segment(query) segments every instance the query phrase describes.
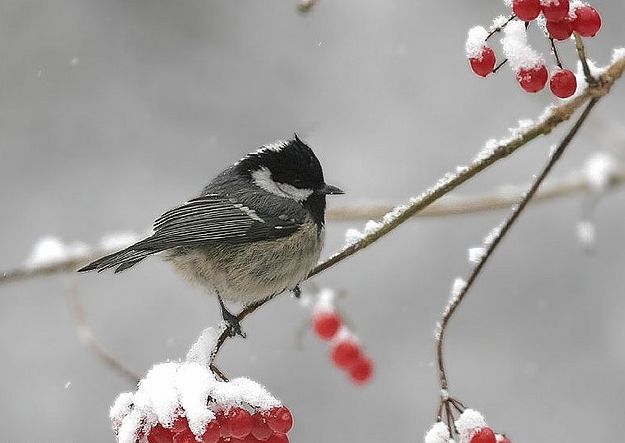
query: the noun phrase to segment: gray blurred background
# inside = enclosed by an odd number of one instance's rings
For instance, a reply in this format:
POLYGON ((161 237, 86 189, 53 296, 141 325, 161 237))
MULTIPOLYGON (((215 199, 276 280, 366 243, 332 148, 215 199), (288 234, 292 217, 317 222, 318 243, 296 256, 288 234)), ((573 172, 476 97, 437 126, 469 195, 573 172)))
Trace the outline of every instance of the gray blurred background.
MULTIPOLYGON (((489 137, 502 137, 519 118, 536 117, 551 100, 550 94, 522 94, 508 68, 486 81, 472 75, 463 54, 467 28, 506 12, 502 2, 472 0, 455 2, 322 0, 308 16, 297 13, 295 1, 39 0, 0 1, 0 196, 2 212, 0 270, 23 262, 34 243, 47 234, 94 243, 106 232, 145 229, 159 213, 194 195, 219 170, 260 145, 296 132, 313 146, 324 165, 327 180, 349 191, 330 205, 368 201, 399 202, 429 186, 446 171, 470 160, 489 137)), ((514 442, 613 441, 625 432, 625 332, 623 192, 616 191, 600 203, 596 215, 598 241, 595 253, 587 256, 576 240, 575 225, 581 215, 581 196, 530 207, 502 245, 450 327, 447 352, 452 394, 484 413, 492 426, 509 434, 514 442)), ((475 245, 503 217, 501 213, 432 219, 409 222, 376 245, 316 277, 314 282, 349 292, 343 305, 377 366, 373 384, 357 389, 329 363, 327 346, 309 335, 298 351, 295 337, 307 313, 285 295, 245 322, 248 339, 229 342, 219 361, 230 376, 245 375, 260 381, 292 408, 297 423, 292 442, 419 442, 433 420, 438 392, 433 363, 432 331, 455 276, 467 274, 466 248, 475 245)), ((117 394, 131 387, 79 343, 67 297, 69 283, 78 286, 90 323, 104 346, 141 375, 155 363, 182 357, 201 330, 219 319, 216 302, 179 279, 167 265, 154 258, 123 274, 55 276, 0 287, 0 406, 1 442, 112 442, 107 410, 117 394)), ((620 84, 599 106, 553 175, 560 176, 576 168, 595 150, 615 152, 625 148, 622 132, 625 86, 620 84)), ((543 163, 549 148, 563 134, 561 129, 505 160, 463 187, 459 192, 487 191, 497 185, 525 183, 543 163)), ((590 56, 600 64, 609 62, 612 47, 625 46, 623 2, 596 0, 605 22, 603 31, 587 44, 590 56)), ((329 223, 326 255, 340 247, 348 227, 362 227, 364 223, 329 223)), ((565 44, 564 63, 573 67, 573 51, 565 44)), ((535 45, 549 57, 546 42, 536 36, 535 45)))

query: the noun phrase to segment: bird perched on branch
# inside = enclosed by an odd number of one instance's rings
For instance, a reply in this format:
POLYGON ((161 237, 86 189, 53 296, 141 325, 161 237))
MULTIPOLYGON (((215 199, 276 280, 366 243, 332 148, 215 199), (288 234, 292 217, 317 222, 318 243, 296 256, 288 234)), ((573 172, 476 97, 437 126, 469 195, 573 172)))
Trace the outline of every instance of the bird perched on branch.
POLYGON ((223 299, 245 305, 261 302, 286 290, 298 290, 297 285, 305 278, 318 262, 324 241, 326 195, 344 194, 339 188, 325 183, 321 166, 313 151, 295 135, 294 139, 264 146, 249 154, 221 173, 206 186, 198 197, 164 213, 154 222, 152 235, 120 251, 99 259, 80 269, 79 272, 114 268, 116 273, 130 268, 150 255, 161 253, 184 277, 216 294, 219 301, 223 318, 229 324, 231 334, 243 335, 238 320, 225 306, 223 299))

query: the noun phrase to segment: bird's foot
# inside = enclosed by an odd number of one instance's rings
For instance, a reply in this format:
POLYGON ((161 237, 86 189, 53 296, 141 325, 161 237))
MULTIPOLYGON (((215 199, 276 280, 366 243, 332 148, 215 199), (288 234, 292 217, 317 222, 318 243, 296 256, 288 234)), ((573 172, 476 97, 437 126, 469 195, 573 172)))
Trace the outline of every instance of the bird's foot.
POLYGON ((292 292, 295 297, 295 298, 300 299, 302 293, 301 289, 299 285, 296 285, 292 290, 292 292))
POLYGON ((228 333, 231 338, 237 335, 241 336, 242 338, 246 338, 246 334, 242 331, 240 323, 236 315, 231 314, 227 309, 222 309, 222 319, 226 322, 227 326, 228 333))

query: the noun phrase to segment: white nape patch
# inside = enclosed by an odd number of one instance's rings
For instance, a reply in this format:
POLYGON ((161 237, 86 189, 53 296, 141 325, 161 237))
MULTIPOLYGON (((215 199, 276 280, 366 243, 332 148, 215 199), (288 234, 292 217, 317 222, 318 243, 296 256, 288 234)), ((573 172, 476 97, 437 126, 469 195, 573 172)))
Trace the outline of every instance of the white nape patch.
POLYGON ((270 144, 264 145, 255 151, 245 156, 234 164, 238 164, 242 161, 256 155, 271 151, 275 152, 279 152, 286 147, 290 142, 286 140, 279 140, 270 144))
POLYGON ((300 189, 288 184, 275 182, 271 177, 271 172, 268 168, 264 167, 252 172, 252 178, 255 184, 265 191, 272 193, 281 197, 288 198, 301 202, 307 199, 314 191, 310 189, 300 189))
POLYGON ((239 203, 234 203, 234 207, 240 210, 246 214, 251 218, 254 220, 264 223, 266 221, 265 220, 258 216, 256 212, 248 207, 243 205, 239 203))

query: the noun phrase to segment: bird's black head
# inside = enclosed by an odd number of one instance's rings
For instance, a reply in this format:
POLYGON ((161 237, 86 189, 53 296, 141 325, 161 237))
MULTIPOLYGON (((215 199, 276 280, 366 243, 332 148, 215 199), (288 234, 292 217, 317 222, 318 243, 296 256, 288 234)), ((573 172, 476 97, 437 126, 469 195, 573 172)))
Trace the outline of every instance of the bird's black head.
POLYGON ((286 198, 290 198, 300 202, 304 202, 316 197, 325 199, 325 195, 344 193, 339 188, 325 184, 322 168, 312 149, 303 142, 295 135, 294 139, 264 146, 255 152, 249 154, 237 163, 236 167, 241 174, 248 176, 252 183, 266 191, 286 198))

